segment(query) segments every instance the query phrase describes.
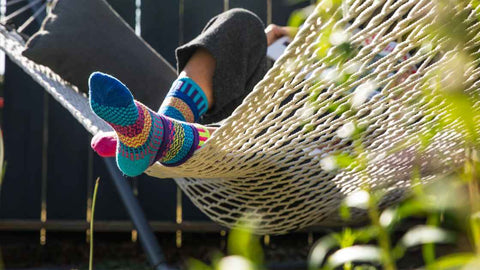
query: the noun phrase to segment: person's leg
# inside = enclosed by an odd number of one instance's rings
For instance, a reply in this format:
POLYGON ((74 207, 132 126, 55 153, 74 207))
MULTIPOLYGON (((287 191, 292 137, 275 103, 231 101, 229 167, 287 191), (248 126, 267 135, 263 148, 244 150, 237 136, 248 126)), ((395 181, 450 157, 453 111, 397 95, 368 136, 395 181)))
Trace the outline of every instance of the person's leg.
MULTIPOLYGON (((211 20, 200 35, 192 41, 177 49, 177 56, 179 76, 172 86, 167 96, 159 110, 160 113, 171 118, 189 122, 212 122, 221 120, 229 115, 239 104, 266 72, 267 68, 266 57, 266 37, 261 20, 251 12, 240 9, 234 9, 219 15, 211 20), (205 116, 206 108, 202 106, 204 97, 210 112, 205 116)), ((115 154, 114 143, 116 138, 112 138, 113 133, 102 133, 95 136, 92 140, 91 147, 102 156, 107 157, 115 154)), ((213 129, 207 129, 204 138, 208 138, 213 129)))
MULTIPOLYGON (((215 60, 211 54, 204 49, 199 48, 190 59, 172 86, 163 103, 158 112, 163 115, 178 120, 193 123, 198 122, 199 118, 213 105, 213 93, 212 80, 215 68, 215 60)), ((115 132, 103 132, 94 136, 91 141, 91 146, 101 157, 112 157, 116 155, 117 138, 115 132)), ((202 134, 201 145, 214 132, 215 128, 207 128, 202 134)))
POLYGON ((201 88, 206 96, 208 103, 208 108, 212 107, 214 103, 213 92, 213 78, 215 70, 216 64, 216 60, 210 52, 203 48, 198 48, 186 64, 184 69, 180 73, 179 78, 188 77, 195 81, 201 88))
POLYGON ((198 122, 203 123, 210 123, 222 120, 229 116, 234 110, 252 90, 268 70, 266 54, 267 40, 263 23, 256 15, 249 11, 242 9, 232 9, 213 18, 208 22, 202 33, 191 41, 176 49, 177 63, 177 70, 180 74, 185 73, 190 77, 199 74, 194 80, 199 84, 202 79, 207 78, 212 80, 206 82, 204 90, 206 94, 211 90, 213 102, 206 113, 198 122), (210 69, 203 69, 204 61, 212 56, 215 62, 213 74, 210 69), (199 56, 198 49, 206 53, 199 56), (209 72, 203 75, 202 72, 209 72))
POLYGON ((178 120, 189 122, 198 122, 203 114, 214 104, 213 97, 212 80, 216 64, 216 62, 212 55, 206 50, 202 48, 198 48, 189 60, 186 66, 180 73, 176 81, 173 83, 171 88, 158 112, 178 120))
POLYGON ((140 175, 146 169, 157 161, 167 166, 178 166, 187 160, 197 148, 201 146, 206 138, 207 129, 200 125, 178 121, 152 111, 139 102, 135 101, 127 87, 114 77, 96 71, 90 76, 89 83, 90 93, 89 97, 91 109, 101 118, 107 122, 115 131, 118 139, 116 156, 118 168, 126 175, 131 176, 140 175))

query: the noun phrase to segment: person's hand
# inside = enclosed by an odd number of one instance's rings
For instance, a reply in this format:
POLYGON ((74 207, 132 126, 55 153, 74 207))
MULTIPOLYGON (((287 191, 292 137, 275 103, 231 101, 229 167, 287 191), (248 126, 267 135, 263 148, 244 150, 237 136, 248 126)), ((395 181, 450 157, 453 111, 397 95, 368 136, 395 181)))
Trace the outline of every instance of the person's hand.
POLYGON ((266 35, 267 39, 267 45, 269 46, 274 42, 280 38, 287 35, 291 37, 292 39, 296 32, 296 28, 292 27, 279 26, 274 24, 269 24, 265 30, 266 35))

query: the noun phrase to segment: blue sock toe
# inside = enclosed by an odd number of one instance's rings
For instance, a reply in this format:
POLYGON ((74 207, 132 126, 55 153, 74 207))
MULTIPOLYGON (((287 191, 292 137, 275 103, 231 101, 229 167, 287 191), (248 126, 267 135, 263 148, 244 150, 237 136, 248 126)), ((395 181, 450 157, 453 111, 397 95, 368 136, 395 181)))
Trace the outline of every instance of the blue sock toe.
POLYGON ((95 72, 90 75, 89 82, 89 86, 90 90, 89 93, 92 100, 98 104, 107 106, 116 107, 124 107, 129 105, 133 102, 133 97, 128 88, 124 84, 114 77, 104 73, 99 72, 95 72))
POLYGON ((93 72, 89 79, 89 86, 90 104, 91 108, 99 117, 112 124, 124 126, 134 124, 138 116, 138 112, 134 102, 133 96, 125 85, 117 79, 110 75, 99 72, 93 72))

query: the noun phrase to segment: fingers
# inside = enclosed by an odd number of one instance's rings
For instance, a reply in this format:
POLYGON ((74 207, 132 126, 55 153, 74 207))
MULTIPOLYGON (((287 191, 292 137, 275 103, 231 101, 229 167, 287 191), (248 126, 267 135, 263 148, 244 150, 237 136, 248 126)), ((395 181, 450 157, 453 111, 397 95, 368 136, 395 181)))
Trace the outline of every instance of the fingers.
POLYGON ((265 32, 267 39, 267 46, 270 46, 275 40, 274 28, 277 26, 272 24, 270 26, 269 24, 265 30, 265 32))
POLYGON ((293 27, 284 26, 280 26, 273 24, 269 24, 265 30, 265 31, 267 38, 267 43, 269 47, 273 42, 284 36, 288 36, 292 39, 294 37, 297 31, 297 28, 293 27))

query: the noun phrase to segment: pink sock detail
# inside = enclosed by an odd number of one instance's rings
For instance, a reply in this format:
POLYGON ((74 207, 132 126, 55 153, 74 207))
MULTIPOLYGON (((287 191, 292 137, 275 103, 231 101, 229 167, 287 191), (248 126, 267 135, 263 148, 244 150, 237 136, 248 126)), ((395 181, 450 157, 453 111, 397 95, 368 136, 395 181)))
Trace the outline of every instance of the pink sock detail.
POLYGON ((91 148, 102 157, 115 157, 116 153, 117 139, 114 133, 112 132, 99 132, 92 138, 91 143, 91 148))

